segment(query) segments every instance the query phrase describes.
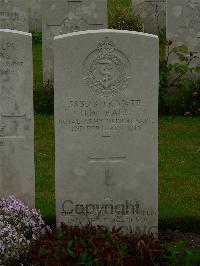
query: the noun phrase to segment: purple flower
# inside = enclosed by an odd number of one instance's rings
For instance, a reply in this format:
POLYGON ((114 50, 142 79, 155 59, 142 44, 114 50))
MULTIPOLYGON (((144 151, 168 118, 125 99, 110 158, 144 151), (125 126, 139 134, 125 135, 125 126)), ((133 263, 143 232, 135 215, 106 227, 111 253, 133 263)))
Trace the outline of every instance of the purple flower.
POLYGON ((4 265, 8 263, 13 259, 19 259, 21 255, 25 254, 30 243, 36 240, 46 233, 52 231, 49 227, 45 225, 44 221, 42 220, 40 212, 35 209, 30 210, 24 203, 17 199, 13 196, 9 196, 8 198, 1 198, 0 201, 0 265, 4 265))

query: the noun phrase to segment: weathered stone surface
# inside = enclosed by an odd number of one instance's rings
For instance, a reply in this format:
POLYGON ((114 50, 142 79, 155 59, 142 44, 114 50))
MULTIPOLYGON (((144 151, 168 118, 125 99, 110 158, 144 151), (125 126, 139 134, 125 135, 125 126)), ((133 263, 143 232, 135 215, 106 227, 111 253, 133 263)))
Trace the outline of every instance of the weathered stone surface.
POLYGON ((32 207, 34 206, 35 196, 34 173, 34 140, 33 117, 33 83, 32 52, 32 41, 31 34, 8 30, 0 30, 0 197, 14 195, 32 207))
POLYGON ((163 30, 166 26, 166 0, 132 0, 133 9, 138 16, 140 17, 144 27, 144 32, 152 33, 157 34, 163 30))
MULTIPOLYGON (((186 45, 191 53, 199 57, 192 63, 195 65, 200 64, 200 7, 200 0, 168 0, 167 3, 167 39, 173 41, 173 46, 186 45)), ((171 63, 177 62, 177 58, 174 57, 171 61, 171 63)))
POLYGON ((8 29, 22 31, 27 32, 29 31, 28 20, 28 9, 27 0, 0 0, 0 29, 8 29))
POLYGON ((156 36, 135 32, 108 30, 99 30, 77 33, 73 33, 56 37, 54 50, 55 58, 55 124, 56 146, 56 200, 57 226, 62 222, 73 225, 91 222, 93 225, 101 224, 109 226, 123 226, 126 232, 131 230, 143 233, 157 232, 157 203, 158 197, 157 184, 158 136, 157 132, 158 124, 158 48, 159 44, 156 36))
POLYGON ((61 0, 57 1, 53 0, 45 0, 42 2, 43 22, 43 80, 45 85, 53 85, 53 38, 54 36, 66 33, 91 29, 98 29, 107 27, 107 0, 82 0, 78 1, 72 0, 61 0))
POLYGON ((41 0, 29 0, 29 25, 30 31, 42 32, 42 23, 41 4, 41 0))

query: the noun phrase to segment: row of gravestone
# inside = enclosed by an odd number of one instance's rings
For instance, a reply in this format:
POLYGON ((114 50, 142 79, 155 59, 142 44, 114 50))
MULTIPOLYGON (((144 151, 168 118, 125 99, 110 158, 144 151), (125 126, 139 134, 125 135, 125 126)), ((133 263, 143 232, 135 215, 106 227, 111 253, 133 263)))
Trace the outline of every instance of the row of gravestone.
MULTIPOLYGON (((144 24, 144 28, 146 32, 152 33, 156 33, 159 25, 159 29, 165 28, 166 6, 166 0, 132 0, 132 5, 136 14, 138 14, 142 20, 144 24)), ((24 8, 24 9, 28 8, 29 10, 29 26, 31 31, 42 31, 42 5, 41 0, 29 0, 29 2, 26 0, 21 0, 21 2, 20 6, 24 8)), ((16 1, 12 0, 1 0, 1 2, 8 5, 19 2, 20 4, 20 0, 16 1)), ((190 0, 190 4, 199 4, 198 0, 190 0)), ((175 5, 179 4, 178 1, 175 1, 171 0, 175 5)), ((180 0, 180 4, 182 5, 184 0, 180 0)), ((69 1, 72 2, 78 2, 76 1, 69 1)), ((55 3, 57 2, 54 0, 54 4, 55 3)), ((82 1, 77 1, 80 2, 82 1)))
MULTIPOLYGON (((157 36, 141 33, 110 30, 93 30, 56 36, 54 40, 54 60, 55 94, 54 98, 55 122, 55 173, 56 195, 56 208, 57 226, 61 221, 71 225, 84 224, 89 222, 95 225, 102 224, 110 227, 115 226, 123 227, 125 231, 134 231, 138 233, 156 233, 158 220, 158 104, 159 42, 157 36)), ((31 34, 9 30, 0 30, 0 178, 0 197, 13 194, 31 207, 34 206, 35 198, 33 97, 33 78, 31 34)))
MULTIPOLYGON (((137 33, 100 31, 99 33, 79 33, 66 37, 57 37, 53 42, 53 37, 62 33, 73 31, 105 27, 107 19, 106 13, 106 1, 61 1, 45 0, 46 8, 44 14, 46 29, 43 33, 44 39, 44 57, 48 61, 43 63, 45 71, 49 70, 50 75, 49 80, 55 79, 56 172, 57 222, 64 221, 68 223, 76 223, 78 219, 94 219, 93 223, 114 224, 139 224, 146 227, 156 226, 157 208, 157 137, 156 133, 157 123, 157 91, 158 69, 157 46, 155 37, 137 33), (116 218, 116 212, 126 212, 121 216, 116 218), (129 216, 130 208, 134 213, 133 217, 129 216), (50 43, 45 48, 45 41, 50 43), (85 203, 83 207, 79 202, 85 203), (53 54, 54 42, 55 50, 53 54)), ((0 108, 1 188, 2 194, 12 193, 21 195, 25 202, 34 202, 33 134, 32 73, 31 37, 28 33, 11 32, 7 30, 2 30, 0 40, 0 72, 0 108)), ((196 0, 175 1, 169 0, 172 19, 168 23, 175 33, 170 36, 181 42, 181 35, 191 48, 198 51, 198 44, 197 40, 199 4, 196 0), (182 24, 175 27, 174 18, 181 18, 182 24)), ((8 14, 15 22, 24 27, 25 15, 19 16, 17 12, 24 14, 19 6, 12 12, 6 11, 0 11, 5 18, 8 14)), ((153 1, 148 1, 151 6, 153 1)))
MULTIPOLYGON (((107 0, 88 0, 76 1, 72 0, 68 1, 64 0, 42 0, 42 17, 43 23, 42 27, 43 35, 43 79, 45 87, 53 87, 53 40, 54 36, 71 32, 83 30, 107 28, 107 0)), ((156 34, 164 28, 166 23, 166 4, 167 6, 167 39, 172 40, 174 44, 178 45, 185 44, 191 52, 199 54, 200 52, 200 33, 199 29, 200 25, 199 19, 200 11, 200 0, 132 0, 135 12, 142 18, 145 32, 156 33, 156 34)), ((7 28, 24 31, 28 31, 28 20, 26 0, 0 0, 0 6, 1 10, 0 15, 0 28, 7 28)), ((32 0, 31 5, 36 7, 39 3, 32 0)))
MULTIPOLYGON (((166 30, 166 38, 172 41, 174 45, 186 45, 191 53, 199 55, 200 53, 200 19, 199 21, 200 13, 200 0, 132 0, 133 6, 135 6, 135 13, 141 17, 143 23, 144 31, 155 34, 165 34, 165 28, 166 30)), ((199 60, 197 63, 199 64, 199 60)))

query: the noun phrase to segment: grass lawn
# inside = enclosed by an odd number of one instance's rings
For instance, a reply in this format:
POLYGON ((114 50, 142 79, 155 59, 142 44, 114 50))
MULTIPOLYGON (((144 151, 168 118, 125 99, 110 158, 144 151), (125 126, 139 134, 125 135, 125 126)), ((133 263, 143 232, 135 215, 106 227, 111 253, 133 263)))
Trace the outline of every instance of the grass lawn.
POLYGON ((160 118, 159 129, 159 210, 160 228, 165 227, 179 228, 187 230, 199 231, 200 217, 200 188, 199 184, 200 174, 200 118, 168 117, 160 118))
POLYGON ((54 168, 55 164, 54 160, 55 156, 54 147, 54 131, 53 116, 49 116, 35 115, 35 160, 36 182, 36 207, 40 209, 45 219, 51 220, 55 218, 55 187, 54 168))
POLYGON ((42 57, 42 48, 41 44, 37 44, 33 45, 33 69, 34 75, 33 88, 36 89, 42 89, 42 57))
MULTIPOLYGON (((199 184, 200 172, 200 118, 164 117, 159 120, 159 214, 160 228, 174 228, 189 231, 197 231, 200 220, 200 188, 199 184)), ((49 116, 35 115, 35 153, 36 175, 36 207, 40 209, 45 219, 50 220, 55 220, 55 216, 54 167, 54 139, 53 116, 49 116)))

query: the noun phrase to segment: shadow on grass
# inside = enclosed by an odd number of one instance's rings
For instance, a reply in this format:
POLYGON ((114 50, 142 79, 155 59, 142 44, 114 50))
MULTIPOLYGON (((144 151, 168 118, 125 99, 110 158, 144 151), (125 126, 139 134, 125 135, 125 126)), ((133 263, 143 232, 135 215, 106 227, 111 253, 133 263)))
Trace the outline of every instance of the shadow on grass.
MULTIPOLYGON (((196 217, 176 217, 178 218, 170 219, 159 219, 159 230, 179 230, 183 232, 187 233, 187 232, 200 234, 200 218, 196 217)), ((45 220, 46 224, 48 224, 53 231, 56 229, 56 218, 53 216, 49 217, 48 216, 45 220)))
POLYGON ((169 230, 167 229, 175 230, 179 230, 183 232, 187 232, 196 233, 200 234, 200 217, 192 217, 186 216, 184 217, 179 217, 168 219, 159 219, 159 230, 169 230))

